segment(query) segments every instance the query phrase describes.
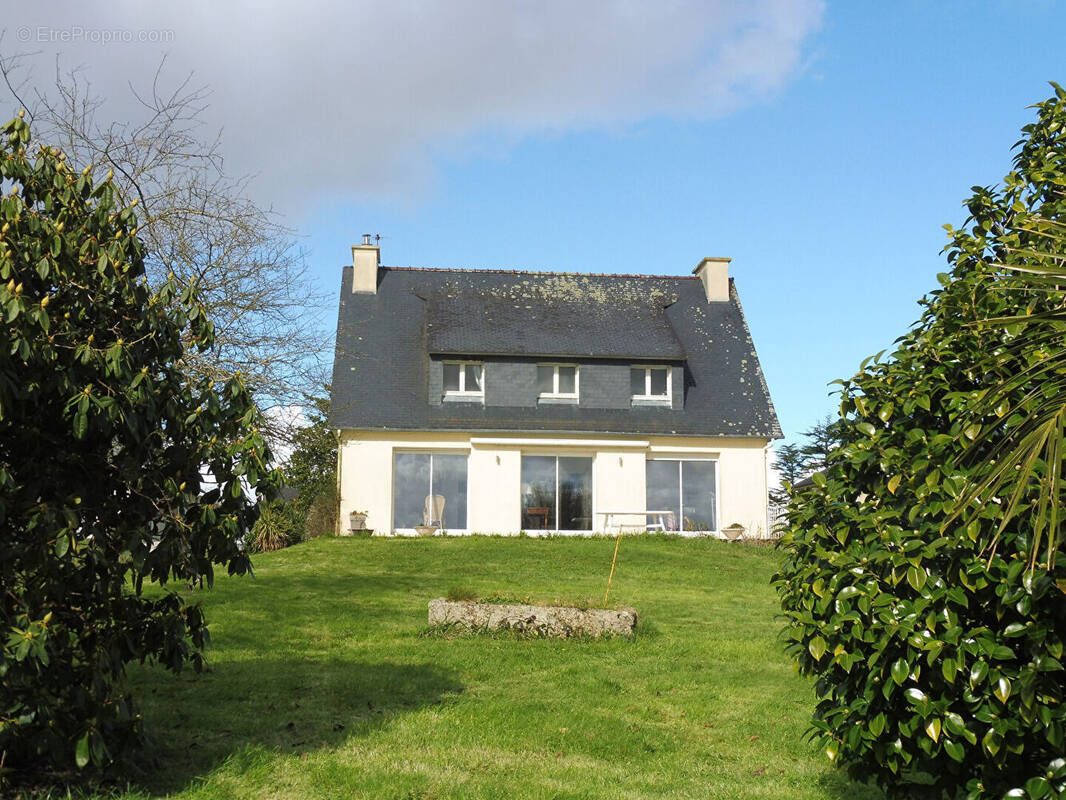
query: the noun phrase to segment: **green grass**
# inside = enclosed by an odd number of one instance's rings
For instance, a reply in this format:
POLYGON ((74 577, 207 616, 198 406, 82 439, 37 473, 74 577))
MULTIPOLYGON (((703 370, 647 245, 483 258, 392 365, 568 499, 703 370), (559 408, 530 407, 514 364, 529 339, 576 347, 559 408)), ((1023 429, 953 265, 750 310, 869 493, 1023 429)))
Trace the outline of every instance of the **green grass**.
POLYGON ((847 781, 802 739, 814 699, 808 683, 795 675, 776 638, 775 596, 768 583, 777 556, 773 550, 704 539, 632 538, 623 542, 610 599, 637 608, 642 618, 637 637, 571 641, 497 636, 425 637, 427 602, 459 585, 478 595, 601 597, 614 546, 611 539, 435 538, 409 539, 324 539, 255 558, 257 578, 219 578, 213 590, 200 593, 212 625, 208 672, 175 676, 155 668, 134 669, 130 678, 157 743, 157 766, 126 797, 239 798, 831 798, 873 800, 880 794, 847 781))
POLYGON ((623 609, 623 605, 613 601, 604 604, 602 596, 595 598, 590 596, 578 599, 558 596, 537 596, 527 593, 523 595, 511 592, 495 592, 487 594, 481 594, 468 587, 456 586, 449 589, 444 596, 446 600, 456 602, 477 602, 485 604, 512 605, 525 605, 566 607, 584 610, 605 608, 614 610, 623 609))

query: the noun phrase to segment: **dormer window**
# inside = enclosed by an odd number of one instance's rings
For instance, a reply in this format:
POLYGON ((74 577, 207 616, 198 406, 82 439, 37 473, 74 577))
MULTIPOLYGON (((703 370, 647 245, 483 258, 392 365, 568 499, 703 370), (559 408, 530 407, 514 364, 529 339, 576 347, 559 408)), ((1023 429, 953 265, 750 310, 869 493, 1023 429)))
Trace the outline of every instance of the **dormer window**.
POLYGON ((484 398, 484 366, 482 362, 462 361, 446 361, 443 365, 443 389, 445 398, 484 398))
POLYGON ((539 399, 546 400, 565 400, 576 401, 579 396, 579 370, 576 365, 558 364, 538 364, 537 369, 537 384, 539 399))
POLYGON ((648 401, 669 402, 672 397, 670 367, 645 366, 631 368, 631 393, 634 401, 648 401))

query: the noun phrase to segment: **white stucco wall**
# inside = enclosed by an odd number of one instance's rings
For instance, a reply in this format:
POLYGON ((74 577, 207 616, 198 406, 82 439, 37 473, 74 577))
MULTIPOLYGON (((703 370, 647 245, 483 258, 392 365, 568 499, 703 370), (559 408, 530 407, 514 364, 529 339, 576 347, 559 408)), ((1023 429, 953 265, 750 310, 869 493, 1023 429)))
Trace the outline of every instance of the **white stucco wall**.
MULTIPOLYGON (((717 463, 719 528, 737 522, 746 527, 749 536, 766 536, 766 440, 741 438, 570 436, 539 434, 494 435, 432 432, 391 432, 341 431, 338 452, 338 476, 341 525, 347 527, 350 510, 368 511, 367 525, 379 533, 392 533, 392 489, 393 455, 397 452, 423 452, 468 454, 468 533, 518 533, 521 523, 521 454, 589 456, 593 458, 593 509, 596 531, 604 530, 604 511, 645 511, 645 470, 647 458, 713 458, 717 463)), ((639 523, 641 518, 622 518, 626 523, 639 523)))
POLYGON ((519 499, 521 488, 521 450, 517 448, 503 448, 473 447, 471 451, 468 473, 468 531, 476 533, 496 533, 517 532, 521 526, 521 512, 519 499))

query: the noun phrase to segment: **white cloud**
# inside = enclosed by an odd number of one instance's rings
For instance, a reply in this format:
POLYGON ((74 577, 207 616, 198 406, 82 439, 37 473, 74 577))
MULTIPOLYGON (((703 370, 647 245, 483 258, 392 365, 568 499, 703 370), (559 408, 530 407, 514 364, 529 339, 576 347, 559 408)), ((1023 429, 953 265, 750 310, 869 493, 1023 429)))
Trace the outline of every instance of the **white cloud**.
POLYGON ((343 192, 361 198, 416 191, 432 173, 432 158, 487 132, 513 140, 542 133, 614 128, 658 116, 703 117, 723 114, 777 92, 802 66, 804 44, 822 20, 822 0, 663 0, 659 2, 543 0, 349 3, 205 2, 159 4, 119 0, 90 6, 79 0, 14 5, 5 13, 4 53, 33 50, 37 81, 52 77, 58 52, 64 69, 80 65, 98 93, 114 100, 107 110, 117 119, 136 112, 126 85, 148 86, 161 55, 168 52, 168 77, 174 82, 193 70, 194 82, 212 87, 209 122, 223 127, 227 169, 234 174, 258 172, 257 190, 289 209, 304 204, 309 193, 343 192))

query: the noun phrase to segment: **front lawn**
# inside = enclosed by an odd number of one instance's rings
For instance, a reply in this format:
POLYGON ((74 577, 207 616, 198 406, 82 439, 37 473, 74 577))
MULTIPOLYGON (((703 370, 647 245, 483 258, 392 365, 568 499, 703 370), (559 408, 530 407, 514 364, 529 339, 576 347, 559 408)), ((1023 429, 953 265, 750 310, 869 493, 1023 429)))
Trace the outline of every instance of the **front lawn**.
POLYGON ((814 698, 808 683, 794 674, 777 641, 776 600, 768 581, 777 558, 773 549, 701 539, 627 538, 623 542, 610 600, 636 607, 643 618, 635 640, 569 641, 480 636, 425 635, 427 602, 459 586, 481 595, 602 598, 614 540, 469 537, 421 539, 324 539, 255 558, 256 578, 221 578, 202 596, 212 628, 207 673, 173 676, 159 669, 134 669, 131 680, 158 744, 158 766, 127 798, 173 794, 182 798, 840 798, 872 800, 882 795, 847 782, 802 740, 814 698))

